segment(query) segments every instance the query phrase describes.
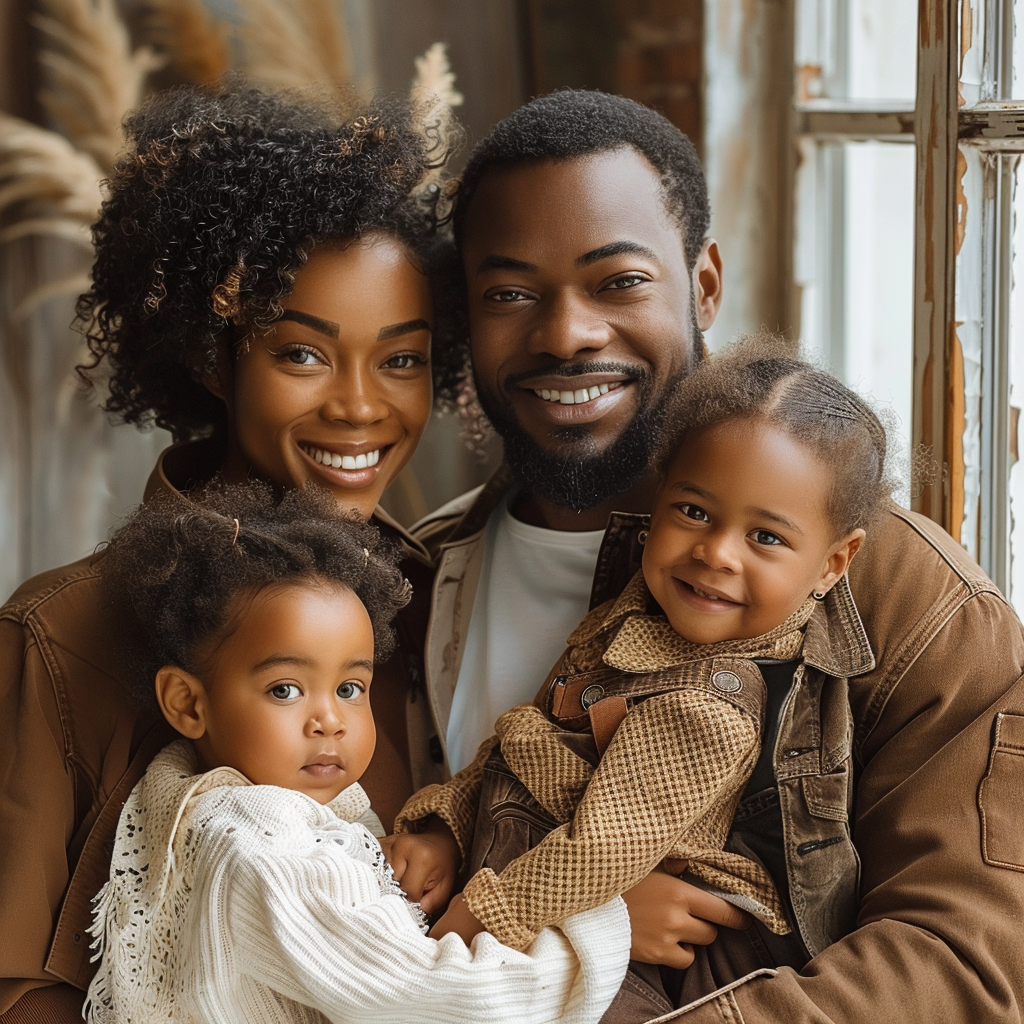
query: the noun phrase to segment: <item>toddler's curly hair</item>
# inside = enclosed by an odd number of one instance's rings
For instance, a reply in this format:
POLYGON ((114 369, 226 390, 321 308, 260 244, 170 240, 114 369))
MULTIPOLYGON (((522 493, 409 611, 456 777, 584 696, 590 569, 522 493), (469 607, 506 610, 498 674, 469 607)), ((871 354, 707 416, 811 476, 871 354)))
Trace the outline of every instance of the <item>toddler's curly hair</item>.
POLYGON ((781 337, 765 332, 740 338, 703 362, 672 392, 665 429, 654 453, 653 463, 663 475, 690 436, 734 419, 760 420, 773 425, 807 446, 832 473, 826 510, 837 538, 857 528, 867 528, 891 497, 895 484, 890 468, 891 460, 886 429, 868 402, 828 372, 793 356, 793 346, 781 337))
POLYGON ((395 645, 391 619, 410 599, 410 585, 399 570, 400 547, 370 524, 341 513, 331 492, 313 487, 287 490, 280 498, 269 484, 257 481, 245 484, 212 486, 186 497, 161 493, 138 508, 112 536, 98 562, 104 598, 128 618, 130 676, 135 697, 152 705, 152 681, 159 667, 173 664, 201 677, 202 659, 251 596, 265 587, 287 585, 342 587, 352 590, 366 608, 373 628, 376 661, 386 660, 395 645))
POLYGON ((96 253, 91 289, 78 300, 76 324, 85 336, 93 359, 78 370, 88 382, 104 359, 111 369, 106 410, 128 423, 162 426, 180 441, 206 435, 225 425, 225 407, 201 383, 215 376, 219 348, 226 337, 236 345, 251 330, 269 325, 281 315, 281 303, 312 250, 323 242, 349 240, 378 231, 399 239, 432 281, 435 302, 434 365, 440 400, 452 394, 452 344, 456 266, 453 245, 439 226, 438 203, 444 189, 420 185, 446 158, 428 132, 418 129, 410 103, 394 98, 347 108, 343 102, 267 93, 231 80, 211 89, 184 88, 160 93, 124 121, 128 147, 105 184, 107 197, 92 232, 96 253))

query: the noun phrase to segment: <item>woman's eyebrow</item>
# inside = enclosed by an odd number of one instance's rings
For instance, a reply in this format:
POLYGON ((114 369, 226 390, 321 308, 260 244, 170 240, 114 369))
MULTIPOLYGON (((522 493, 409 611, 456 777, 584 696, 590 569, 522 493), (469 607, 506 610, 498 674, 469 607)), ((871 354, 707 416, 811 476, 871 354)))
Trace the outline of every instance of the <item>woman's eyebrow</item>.
POLYGON ((335 323, 298 310, 285 309, 279 319, 293 321, 308 327, 328 337, 337 339, 340 334, 340 325, 335 323))
POLYGON ((377 341, 385 341, 404 334, 422 330, 430 331, 431 329, 428 322, 421 318, 407 321, 381 328, 377 337, 377 341))

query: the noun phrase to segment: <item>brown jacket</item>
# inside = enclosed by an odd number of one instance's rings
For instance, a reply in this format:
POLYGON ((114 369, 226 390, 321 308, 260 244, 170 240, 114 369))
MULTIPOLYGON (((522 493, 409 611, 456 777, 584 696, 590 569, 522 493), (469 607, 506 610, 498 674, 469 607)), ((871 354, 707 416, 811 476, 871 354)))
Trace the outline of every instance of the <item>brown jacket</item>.
MULTIPOLYGON (((920 515, 893 506, 880 518, 851 569, 850 583, 869 643, 848 656, 860 662, 844 691, 807 685, 794 690, 786 702, 774 757, 782 830, 782 874, 800 934, 814 956, 805 970, 764 968, 724 982, 712 994, 672 1016, 691 1024, 790 1024, 910 1022, 957 1024, 1024 1021, 1024 832, 1020 812, 1024 781, 1024 628, 994 585, 947 534, 920 515), (853 883, 849 918, 838 895, 853 883)), ((427 648, 427 689, 439 735, 443 738, 478 579, 483 526, 509 485, 503 470, 483 490, 431 517, 414 531, 437 556, 427 648)), ((637 517, 613 517, 598 563, 592 605, 617 593, 637 568, 645 524, 637 517)))
MULTIPOLYGON (((118 625, 100 602, 97 565, 102 553, 42 574, 23 584, 0 610, 0 906, 0 1020, 81 1020, 81 993, 67 991, 66 984, 84 990, 94 973, 86 930, 91 920, 91 900, 106 879, 120 808, 154 754, 175 735, 156 712, 139 713, 126 696, 116 644, 118 625), (55 988, 27 996, 8 1016, 5 1012, 25 993, 43 986, 55 988)), ((375 669, 373 695, 377 742, 374 758, 362 782, 386 828, 414 788, 438 778, 428 748, 420 681, 424 612, 415 599, 398 621, 399 645, 391 660, 375 669)), ((161 490, 184 490, 212 476, 214 469, 201 442, 164 451, 147 485, 146 498, 161 490)), ((407 556, 402 567, 419 596, 428 593, 430 561, 423 548, 379 510, 375 521, 401 541, 407 556)))

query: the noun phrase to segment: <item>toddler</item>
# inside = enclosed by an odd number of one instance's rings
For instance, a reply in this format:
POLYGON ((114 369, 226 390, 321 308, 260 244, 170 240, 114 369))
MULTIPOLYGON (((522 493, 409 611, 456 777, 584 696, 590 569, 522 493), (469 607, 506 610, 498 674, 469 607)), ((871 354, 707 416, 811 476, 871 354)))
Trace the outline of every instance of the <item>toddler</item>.
POLYGON ((208 490, 192 500, 160 496, 144 506, 115 534, 101 563, 105 592, 127 609, 164 717, 183 737, 158 754, 121 813, 109 880, 96 900, 94 928, 101 963, 88 993, 87 1020, 98 1022, 189 1020, 197 1022, 430 1021, 596 1021, 611 1000, 628 956, 628 928, 621 900, 565 924, 562 934, 546 931, 526 956, 485 935, 469 949, 455 937, 439 942, 424 936, 420 909, 409 903, 392 877, 377 840, 382 830, 358 781, 370 760, 376 740, 369 699, 375 658, 386 657, 393 643, 389 621, 410 596, 394 550, 371 525, 341 517, 332 494, 314 489, 290 492, 277 502, 268 486, 254 484, 208 490))
MULTIPOLYGON (((398 820, 389 852, 399 882, 416 898, 448 893, 461 866, 466 885, 430 934, 490 932, 515 948, 525 948, 543 927, 631 888, 667 857, 684 859, 697 882, 748 910, 775 936, 791 932, 790 914, 767 870, 755 858, 725 849, 737 804, 747 786, 774 787, 772 756, 781 721, 802 705, 793 694, 846 694, 846 676, 865 670, 866 641, 844 576, 875 513, 888 498, 885 431, 867 404, 832 376, 780 353, 778 345, 760 338, 704 363, 688 377, 674 398, 659 458, 660 479, 639 571, 619 598, 592 610, 568 639, 569 646, 533 705, 518 706, 501 717, 473 763, 445 785, 429 787, 410 799, 398 820)), ((847 791, 843 786, 842 806, 821 817, 822 836, 790 837, 838 857, 855 857, 845 822, 847 791)), ((840 910, 855 894, 834 892, 840 910)))

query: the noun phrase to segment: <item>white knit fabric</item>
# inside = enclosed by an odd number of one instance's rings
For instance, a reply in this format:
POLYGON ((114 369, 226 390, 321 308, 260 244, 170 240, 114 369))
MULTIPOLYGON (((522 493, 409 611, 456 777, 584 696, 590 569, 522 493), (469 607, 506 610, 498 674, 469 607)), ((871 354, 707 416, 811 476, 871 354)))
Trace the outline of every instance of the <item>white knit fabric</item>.
POLYGON ((203 1024, 341 1022, 478 1024, 487 1021, 595 1023, 610 1003, 625 973, 629 942, 628 918, 621 899, 569 919, 560 930, 546 929, 526 953, 515 952, 482 933, 469 948, 454 934, 436 942, 421 933, 415 908, 399 891, 371 833, 359 821, 368 820, 369 802, 357 784, 325 806, 298 792, 253 784, 230 768, 198 775, 192 746, 180 740, 160 753, 126 803, 118 827, 110 880, 97 897, 93 930, 101 962, 88 994, 86 1013, 92 1024, 139 1024, 166 1020, 203 1024))

